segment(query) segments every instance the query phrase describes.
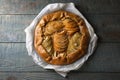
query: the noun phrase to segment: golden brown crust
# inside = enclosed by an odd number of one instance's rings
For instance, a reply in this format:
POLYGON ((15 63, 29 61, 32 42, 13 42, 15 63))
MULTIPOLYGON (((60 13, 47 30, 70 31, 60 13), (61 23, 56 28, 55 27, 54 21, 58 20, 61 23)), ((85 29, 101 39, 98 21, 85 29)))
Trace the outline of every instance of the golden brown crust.
POLYGON ((76 15, 72 13, 65 11, 61 10, 51 13, 47 14, 41 18, 41 19, 35 29, 34 44, 35 49, 38 54, 48 63, 58 65, 63 65, 70 64, 74 62, 84 55, 85 54, 86 54, 89 43, 90 37, 88 30, 85 23, 83 19, 76 15))

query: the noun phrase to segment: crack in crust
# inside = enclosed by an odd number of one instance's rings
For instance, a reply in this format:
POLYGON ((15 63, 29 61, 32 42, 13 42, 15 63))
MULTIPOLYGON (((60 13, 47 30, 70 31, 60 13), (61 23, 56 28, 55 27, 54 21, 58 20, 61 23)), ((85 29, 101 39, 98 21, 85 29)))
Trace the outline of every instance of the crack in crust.
POLYGON ((85 55, 83 54, 86 54, 89 43, 90 37, 88 30, 85 23, 83 19, 76 15, 72 13, 65 11, 61 10, 51 13, 47 14, 42 17, 35 29, 34 42, 34 46, 36 51, 43 59, 45 61, 48 63, 56 65, 63 65, 70 64, 74 62, 80 58, 81 57, 85 55))

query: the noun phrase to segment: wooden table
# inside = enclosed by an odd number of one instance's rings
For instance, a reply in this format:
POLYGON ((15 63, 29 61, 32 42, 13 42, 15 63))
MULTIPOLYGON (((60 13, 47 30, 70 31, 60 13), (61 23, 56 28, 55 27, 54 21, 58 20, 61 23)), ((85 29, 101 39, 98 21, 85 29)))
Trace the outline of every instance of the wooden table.
POLYGON ((0 80, 120 80, 120 0, 0 0, 0 80), (62 77, 52 70, 45 70, 34 63, 31 57, 27 55, 27 51, 25 45, 25 35, 24 30, 32 21, 35 17, 41 10, 43 8, 49 3, 55 3, 58 2, 74 2, 77 8, 79 9, 92 25, 99 38, 98 43, 97 49, 94 53, 88 60, 80 69, 76 71, 72 71, 69 73, 67 79, 62 77))

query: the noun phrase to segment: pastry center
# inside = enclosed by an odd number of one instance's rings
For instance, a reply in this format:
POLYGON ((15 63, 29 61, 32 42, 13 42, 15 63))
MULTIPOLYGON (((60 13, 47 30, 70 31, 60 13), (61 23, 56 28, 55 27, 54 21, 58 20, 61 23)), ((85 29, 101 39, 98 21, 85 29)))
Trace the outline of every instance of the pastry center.
POLYGON ((79 47, 80 43, 81 36, 79 27, 75 21, 71 19, 67 18, 65 19, 64 19, 53 21, 47 23, 43 29, 43 35, 44 33, 43 38, 42 45, 45 49, 49 55, 57 57, 60 54, 66 55, 71 53, 75 51, 79 47))

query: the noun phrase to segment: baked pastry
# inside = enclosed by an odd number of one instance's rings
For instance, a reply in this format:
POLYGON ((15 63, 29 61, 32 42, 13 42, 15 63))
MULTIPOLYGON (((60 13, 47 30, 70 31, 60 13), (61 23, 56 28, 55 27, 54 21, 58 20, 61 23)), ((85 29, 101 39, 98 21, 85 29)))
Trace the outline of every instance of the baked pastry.
POLYGON ((42 57, 45 62, 56 65, 63 65, 70 64, 74 62, 80 58, 85 54, 86 54, 89 43, 90 37, 88 30, 85 23, 83 19, 77 15, 67 11, 61 10, 59 10, 45 15, 41 18, 37 25, 35 29, 34 42, 34 47, 37 53, 42 57))

